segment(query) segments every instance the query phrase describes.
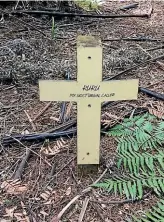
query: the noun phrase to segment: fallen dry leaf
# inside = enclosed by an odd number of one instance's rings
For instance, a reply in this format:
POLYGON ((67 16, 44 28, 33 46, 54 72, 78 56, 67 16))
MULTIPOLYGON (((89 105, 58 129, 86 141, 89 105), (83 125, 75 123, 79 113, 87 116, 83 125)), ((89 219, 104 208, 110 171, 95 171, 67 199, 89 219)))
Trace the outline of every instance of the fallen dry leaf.
POLYGON ((14 217, 16 218, 18 222, 29 222, 25 220, 27 219, 25 219, 23 214, 21 213, 14 213, 14 217))
POLYGON ((66 195, 69 196, 71 193, 71 187, 69 187, 66 191, 66 195))
POLYGON ((52 204, 52 200, 50 200, 46 202, 45 201, 44 205, 51 205, 52 204))
POLYGON ((7 208, 5 209, 6 213, 6 215, 4 215, 4 216, 12 218, 14 217, 14 212, 17 207, 12 207, 14 208, 7 208))
POLYGON ((23 184, 21 184, 21 181, 17 180, 7 180, 9 181, 4 181, 1 185, 1 189, 2 189, 8 193, 9 194, 11 194, 16 195, 21 194, 27 191, 28 187, 27 189, 27 185, 23 184))
POLYGON ((61 152, 61 149, 64 148, 68 147, 68 146, 65 141, 61 138, 62 139, 57 140, 55 145, 52 147, 49 146, 49 145, 46 147, 42 147, 40 153, 41 151, 41 154, 47 157, 51 157, 56 155, 57 153, 61 152))
POLYGON ((45 216, 49 216, 48 215, 45 211, 40 211, 41 214, 45 216))
POLYGON ((45 200, 47 201, 49 199, 50 195, 46 193, 42 193, 40 196, 45 200))

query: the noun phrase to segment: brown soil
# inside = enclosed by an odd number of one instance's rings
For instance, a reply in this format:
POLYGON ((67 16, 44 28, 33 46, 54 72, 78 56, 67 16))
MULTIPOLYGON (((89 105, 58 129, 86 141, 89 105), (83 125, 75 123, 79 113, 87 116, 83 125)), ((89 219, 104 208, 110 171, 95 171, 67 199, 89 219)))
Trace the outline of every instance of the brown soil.
MULTIPOLYGON (((128 37, 137 37, 141 36, 164 40, 164 1, 156 1, 151 5, 148 1, 140 1, 137 9, 128 10, 128 12, 116 11, 121 5, 130 3, 130 1, 107 1, 102 12, 111 13, 147 13, 152 5, 153 11, 151 18, 93 19, 75 18, 71 19, 65 18, 54 21, 57 27, 55 39, 51 40, 51 18, 44 16, 37 16, 25 15, 21 17, 15 16, 4 16, 0 21, 0 131, 2 143, 4 135, 9 135, 39 132, 44 132, 60 125, 61 102, 52 102, 43 114, 34 121, 34 127, 30 122, 25 112, 33 119, 49 102, 39 102, 38 79, 64 79, 65 74, 69 72, 72 78, 76 80, 76 39, 79 34, 99 36, 103 43, 103 77, 112 77, 121 71, 150 58, 143 49, 148 49, 163 45, 159 42, 147 41, 143 42, 127 41, 102 41, 106 39, 128 37)), ((78 171, 76 161, 76 136, 71 137, 38 143, 16 143, 5 147, 1 142, 0 155, 0 183, 7 181, 13 177, 27 149, 32 149, 31 156, 27 163, 20 182, 17 186, 20 192, 19 194, 9 188, 0 190, 0 221, 19 221, 48 222, 64 208, 68 202, 99 177, 104 172, 104 165, 108 165, 111 170, 110 166, 114 166, 116 143, 112 137, 102 136, 100 146, 103 162, 99 167, 97 172, 82 173, 78 171), (48 156, 43 152, 48 149, 56 155, 48 156), (54 176, 50 175, 54 165, 54 176), (22 191, 27 188, 26 193, 22 191)), ((150 195, 144 201, 122 205, 110 204, 89 203, 85 213, 83 221, 88 222, 105 221, 112 222, 125 221, 132 213, 144 211, 156 202, 156 196, 150 195)), ((161 65, 154 62, 141 66, 122 75, 119 79, 126 79, 138 78, 141 86, 160 93, 164 93, 164 61, 160 60, 161 65)), ((139 93, 138 100, 121 102, 102 108, 102 120, 107 120, 110 125, 117 123, 119 119, 132 112, 136 108, 150 107, 163 109, 163 102, 139 93), (114 115, 112 121, 104 112, 114 115)), ((74 203, 64 214, 61 221, 78 221, 85 196, 74 203)), ((121 199, 95 188, 91 193, 87 194, 89 198, 107 201, 121 199)), ((76 117, 76 104, 72 103, 71 111, 67 110, 71 120, 76 117)), ((149 51, 153 58, 164 53, 164 49, 149 51)), ((11 6, 1 6, 0 10, 11 10, 11 6)), ((106 179, 110 172, 105 175, 106 179)))

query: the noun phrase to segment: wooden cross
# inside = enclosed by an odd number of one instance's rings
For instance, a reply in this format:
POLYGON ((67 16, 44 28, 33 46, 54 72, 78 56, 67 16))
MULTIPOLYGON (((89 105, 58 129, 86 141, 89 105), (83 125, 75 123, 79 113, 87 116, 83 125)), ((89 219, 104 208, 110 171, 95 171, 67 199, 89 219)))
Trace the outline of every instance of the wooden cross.
POLYGON ((107 101, 130 100, 137 99, 138 89, 138 79, 129 80, 102 81, 102 50, 101 41, 91 36, 79 36, 77 40, 77 66, 78 70, 77 81, 53 80, 39 80, 40 96, 40 101, 76 101, 78 106, 77 115, 77 160, 78 164, 99 164, 99 155, 100 133, 101 102, 107 101))

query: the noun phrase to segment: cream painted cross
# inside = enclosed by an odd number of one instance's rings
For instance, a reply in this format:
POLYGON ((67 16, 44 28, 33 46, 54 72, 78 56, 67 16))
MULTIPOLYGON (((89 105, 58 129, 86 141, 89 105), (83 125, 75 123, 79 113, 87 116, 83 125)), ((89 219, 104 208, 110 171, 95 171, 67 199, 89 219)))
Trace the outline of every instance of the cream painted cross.
POLYGON ((78 70, 77 81, 68 81, 63 80, 58 81, 54 80, 39 80, 40 96, 40 101, 76 101, 78 106, 77 115, 77 160, 78 164, 99 164, 100 125, 101 107, 101 102, 108 101, 126 100, 130 100, 137 99, 138 89, 138 79, 129 80, 102 81, 102 50, 101 41, 91 36, 79 36, 77 40, 77 66, 78 70))

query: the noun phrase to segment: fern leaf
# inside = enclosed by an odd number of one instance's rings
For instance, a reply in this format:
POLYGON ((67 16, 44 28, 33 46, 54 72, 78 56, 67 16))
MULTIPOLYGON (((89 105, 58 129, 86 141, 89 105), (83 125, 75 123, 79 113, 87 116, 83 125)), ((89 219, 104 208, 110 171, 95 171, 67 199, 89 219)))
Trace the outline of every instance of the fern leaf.
POLYGON ((125 182, 123 182, 123 186, 124 192, 128 200, 130 196, 129 194, 129 191, 127 185, 127 183, 125 182))
POLYGON ((164 207, 163 203, 159 202, 157 204, 159 209, 163 211, 164 213, 164 207))
POLYGON ((130 158, 126 159, 128 160, 128 166, 130 170, 131 173, 133 173, 132 163, 130 158))
POLYGON ((158 167, 157 170, 162 177, 164 177, 164 174, 158 167))
POLYGON ((110 181, 109 186, 107 190, 109 193, 112 191, 114 185, 114 181, 111 181, 110 179, 109 183, 110 181))
POLYGON ((154 211, 163 216, 164 219, 164 212, 159 208, 154 206, 152 207, 154 211))
POLYGON ((162 217, 157 213, 155 211, 151 211, 152 216, 156 217, 158 219, 162 220, 164 218, 162 217))
POLYGON ((145 215, 154 222, 159 222, 159 220, 152 216, 150 211, 150 214, 148 211, 145 215))
POLYGON ((127 184, 132 201, 133 200, 136 198, 136 194, 135 187, 133 186, 131 181, 128 181, 127 184))
POLYGON ((157 159, 157 160, 162 168, 163 170, 164 168, 164 166, 163 157, 160 157, 160 155, 157 159))
POLYGON ((146 171, 145 166, 145 161, 144 156, 143 156, 140 154, 139 154, 141 166, 144 171, 146 171))
POLYGON ((142 184, 140 180, 137 180, 137 185, 139 197, 139 199, 141 199, 143 195, 143 191, 142 184))
POLYGON ((109 185, 110 184, 103 182, 105 183, 101 182, 103 183, 97 183, 91 186, 99 188, 108 189, 109 185))
POLYGON ((115 197, 117 195, 117 182, 113 184, 113 186, 115 197))
POLYGON ((122 183, 118 183, 118 188, 121 198, 123 193, 122 183))
MULTIPOLYGON (((136 222, 141 222, 143 221, 139 219, 133 215, 132 216, 133 220, 136 222)), ((148 220, 147 222, 149 222, 148 220)))
POLYGON ((144 116, 140 116, 142 117, 140 118, 139 119, 135 121, 135 125, 139 127, 143 126, 142 125, 145 121, 145 119, 146 115, 142 115, 144 116))
POLYGON ((149 222, 151 221, 147 219, 143 217, 142 217, 142 222, 149 222))
POLYGON ((121 166, 123 162, 123 159, 121 157, 117 162, 117 168, 119 169, 121 166))
POLYGON ((164 192, 164 179, 159 179, 158 182, 159 185, 161 190, 162 190, 163 194, 164 192))
POLYGON ((154 128, 152 124, 148 121, 146 121, 143 126, 144 131, 151 133, 152 132, 154 128))
POLYGON ((164 200, 162 199, 160 199, 160 201, 164 206, 164 200))

